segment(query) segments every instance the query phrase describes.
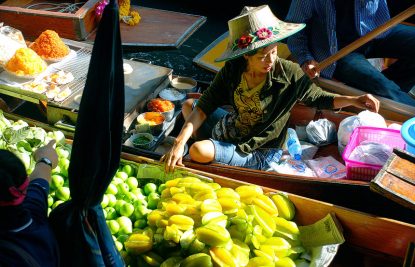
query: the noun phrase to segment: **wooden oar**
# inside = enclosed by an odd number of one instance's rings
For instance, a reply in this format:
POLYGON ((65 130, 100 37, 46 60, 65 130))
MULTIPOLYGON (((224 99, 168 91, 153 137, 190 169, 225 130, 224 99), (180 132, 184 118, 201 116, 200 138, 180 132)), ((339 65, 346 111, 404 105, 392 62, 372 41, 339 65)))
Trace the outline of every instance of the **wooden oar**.
POLYGON ((325 68, 332 64, 336 61, 350 53, 360 47, 391 28, 415 14, 415 4, 404 11, 394 17, 379 27, 358 39, 341 49, 336 53, 325 59, 318 64, 320 71, 325 68))

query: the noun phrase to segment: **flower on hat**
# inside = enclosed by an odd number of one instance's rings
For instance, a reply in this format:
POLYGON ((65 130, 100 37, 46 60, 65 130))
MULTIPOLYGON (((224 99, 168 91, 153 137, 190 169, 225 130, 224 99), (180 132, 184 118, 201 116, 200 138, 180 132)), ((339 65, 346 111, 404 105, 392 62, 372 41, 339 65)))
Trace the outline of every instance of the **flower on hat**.
POLYGON ((263 28, 259 29, 256 33, 257 37, 262 40, 262 39, 266 39, 272 37, 273 33, 270 29, 266 28, 263 28))
POLYGON ((232 47, 232 50, 241 49, 248 47, 251 44, 256 42, 260 40, 264 40, 272 37, 275 35, 277 35, 279 31, 278 31, 276 27, 269 27, 267 28, 261 28, 258 30, 252 33, 242 35, 240 38, 235 40, 232 47))
POLYGON ((245 48, 250 44, 252 43, 253 39, 254 38, 250 35, 244 35, 240 37, 237 41, 237 46, 241 49, 245 48))

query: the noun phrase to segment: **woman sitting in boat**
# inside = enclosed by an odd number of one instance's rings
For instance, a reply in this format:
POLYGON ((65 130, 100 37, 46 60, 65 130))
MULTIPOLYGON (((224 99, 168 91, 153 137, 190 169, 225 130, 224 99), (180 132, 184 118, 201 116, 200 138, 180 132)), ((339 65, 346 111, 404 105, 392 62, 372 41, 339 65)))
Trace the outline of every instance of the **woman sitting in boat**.
POLYGON ((229 41, 226 51, 215 61, 226 61, 225 65, 218 73, 211 84, 198 100, 189 99, 183 105, 182 111, 185 122, 171 150, 162 156, 166 172, 171 172, 177 164, 182 166, 182 157, 185 145, 192 135, 197 141, 189 149, 190 158, 194 161, 201 163, 215 162, 229 165, 262 170, 269 169, 268 161, 278 159, 277 155, 285 140, 291 110, 297 101, 319 109, 339 109, 348 105, 377 112, 379 108, 379 101, 369 94, 358 96, 344 96, 326 92, 314 84, 296 63, 278 58, 277 53, 277 42, 301 30, 306 24, 286 23, 278 19, 267 5, 257 7, 245 7, 240 15, 228 21, 229 31, 229 41), (234 109, 229 112, 220 107, 231 105, 234 109))

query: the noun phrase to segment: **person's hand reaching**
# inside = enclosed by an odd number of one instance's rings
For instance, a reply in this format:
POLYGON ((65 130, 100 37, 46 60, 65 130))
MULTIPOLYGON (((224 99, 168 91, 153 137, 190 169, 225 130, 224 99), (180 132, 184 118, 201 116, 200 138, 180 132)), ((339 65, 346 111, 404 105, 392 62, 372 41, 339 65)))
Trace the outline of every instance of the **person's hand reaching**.
POLYGON ((313 78, 319 77, 320 73, 320 68, 319 70, 318 63, 314 60, 310 60, 303 63, 303 65, 301 67, 302 69, 307 75, 310 79, 315 79, 313 78))
POLYGON ((168 153, 162 156, 160 160, 162 162, 164 162, 165 166, 165 172, 168 173, 173 172, 176 165, 183 166, 182 159, 183 158, 184 146, 179 144, 175 143, 168 153))
POLYGON ((58 160, 58 156, 56 151, 54 147, 56 141, 55 140, 51 140, 48 144, 44 146, 37 149, 34 153, 34 158, 36 162, 42 158, 44 157, 49 159, 51 161, 52 165, 52 169, 53 169, 57 166, 58 160))
POLYGON ((379 110, 380 104, 379 100, 378 100, 370 94, 363 94, 365 95, 358 96, 356 97, 354 102, 353 104, 354 106, 359 108, 366 109, 373 112, 378 112, 379 110))

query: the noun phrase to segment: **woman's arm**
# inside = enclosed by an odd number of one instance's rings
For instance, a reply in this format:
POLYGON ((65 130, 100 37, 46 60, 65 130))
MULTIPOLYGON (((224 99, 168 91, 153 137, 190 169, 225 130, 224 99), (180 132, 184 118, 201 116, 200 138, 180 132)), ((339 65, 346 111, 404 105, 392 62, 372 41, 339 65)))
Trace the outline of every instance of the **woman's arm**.
POLYGON ((370 94, 364 94, 366 95, 354 96, 348 96, 338 95, 334 97, 333 104, 333 108, 336 109, 342 108, 348 106, 354 106, 362 109, 366 109, 373 112, 378 112, 379 110, 380 102, 374 97, 370 94))
POLYGON ((183 166, 182 159, 185 145, 191 136, 202 124, 206 119, 206 115, 200 107, 195 107, 189 117, 185 122, 171 149, 171 150, 161 157, 161 161, 165 162, 165 172, 172 172, 177 164, 178 165, 183 166))

